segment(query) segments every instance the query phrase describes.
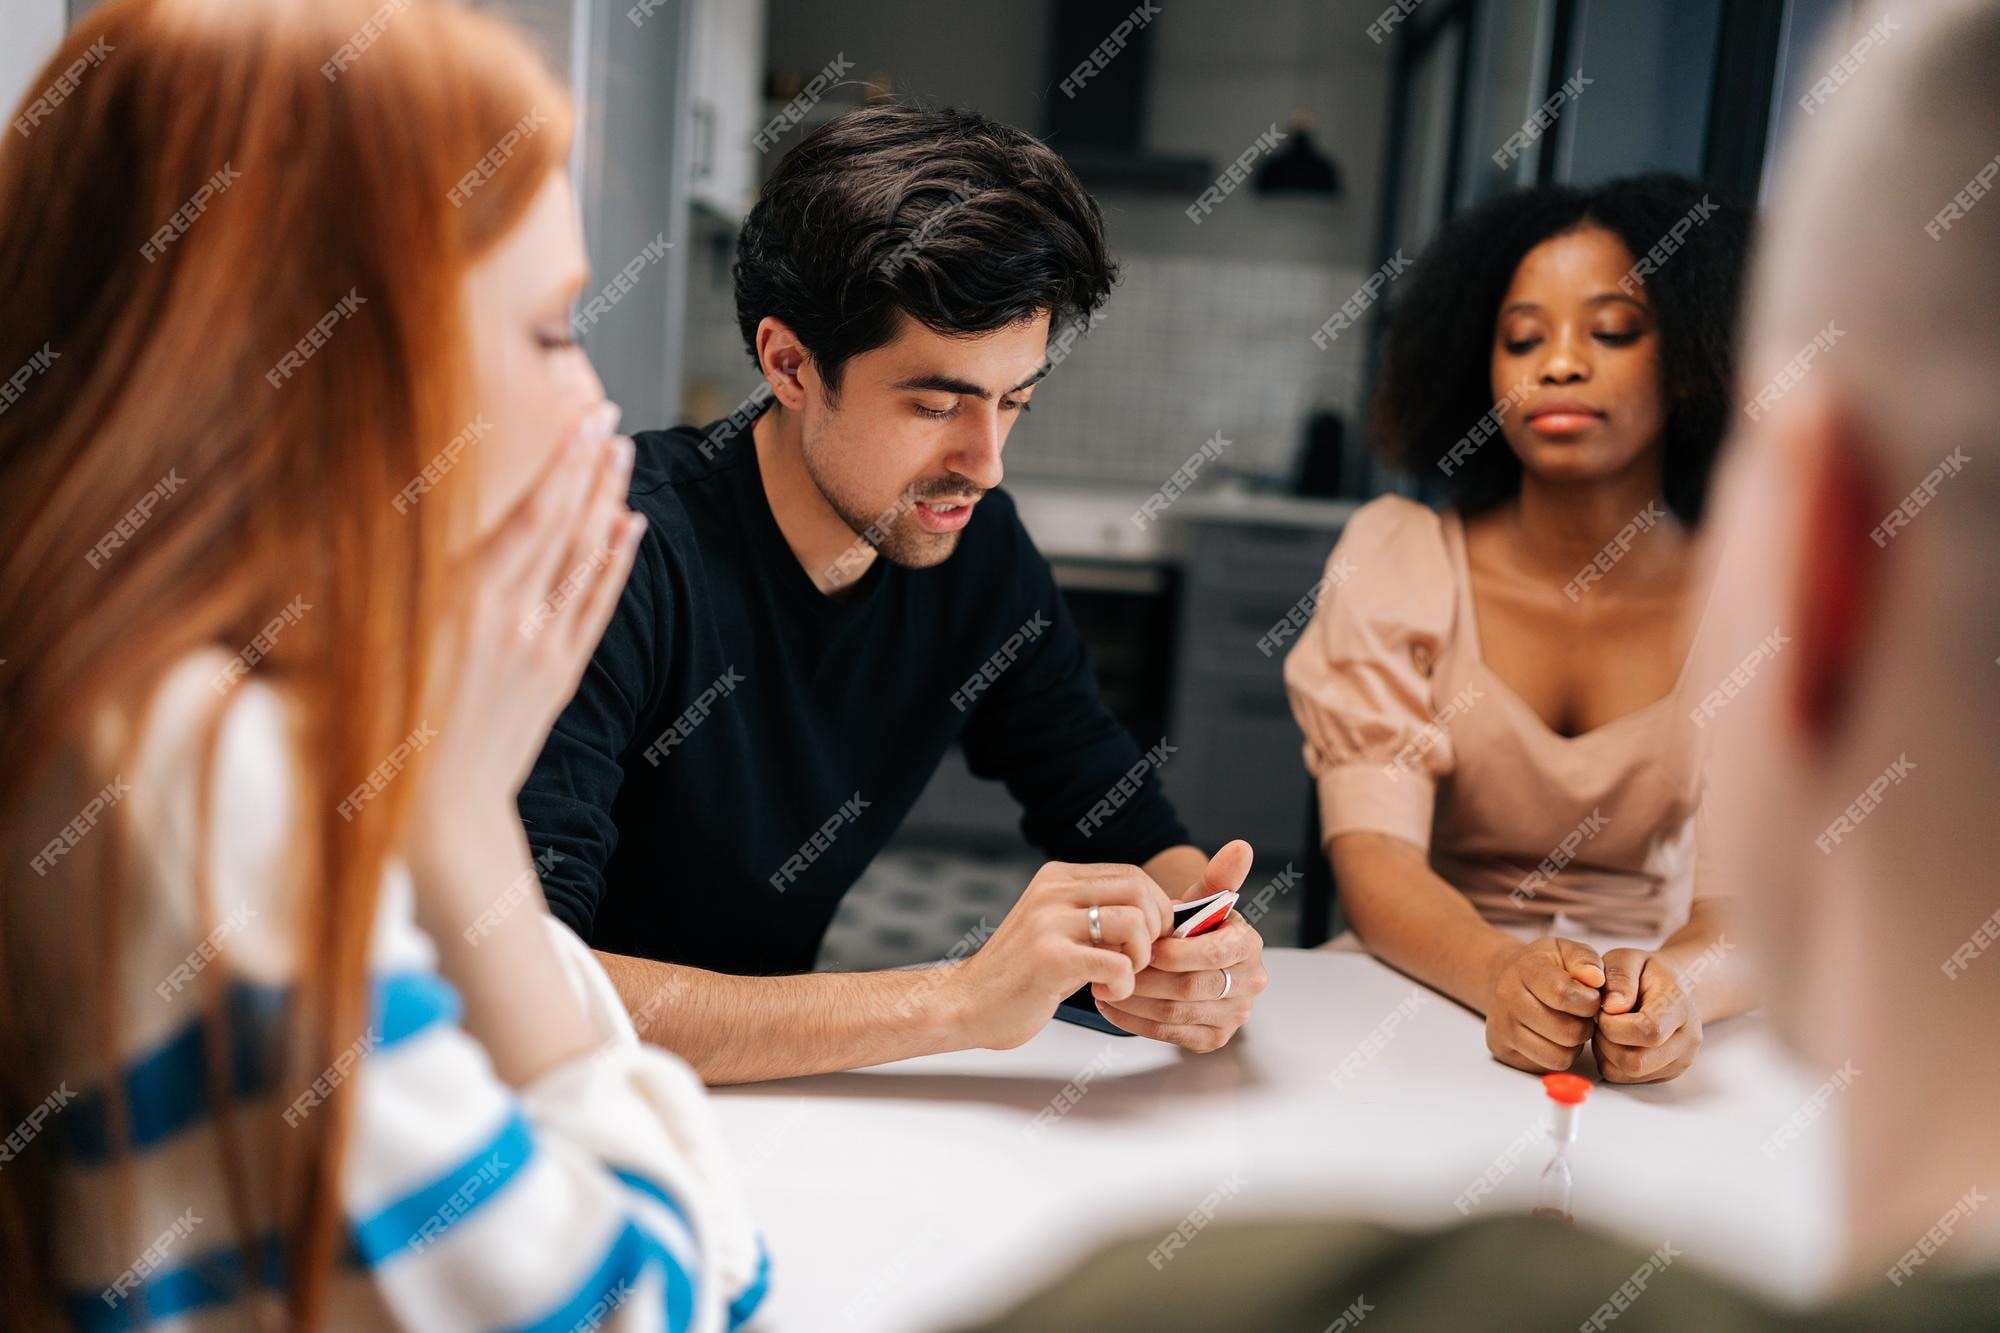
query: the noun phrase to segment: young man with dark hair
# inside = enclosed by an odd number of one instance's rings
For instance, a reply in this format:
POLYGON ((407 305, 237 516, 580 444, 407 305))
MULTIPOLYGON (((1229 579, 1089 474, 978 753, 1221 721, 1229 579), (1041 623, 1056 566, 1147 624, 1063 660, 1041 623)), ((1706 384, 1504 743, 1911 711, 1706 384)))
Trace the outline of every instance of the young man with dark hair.
POLYGON ((1017 1046, 1043 1027, 1062 998, 1088 983, 1104 1015, 1127 1030, 1203 1052, 1229 1041, 1265 984, 1260 937, 1239 915, 1200 939, 1170 939, 1171 902, 1241 885, 1252 856, 1240 841, 1209 857, 1192 845, 1159 787, 1166 741, 1146 752, 1105 708, 1052 575, 999 487, 1005 438, 1045 374, 1107 297, 1115 277, 1096 206, 1058 156, 1029 136, 969 112, 885 105, 852 112, 810 134, 779 166, 742 228, 735 271, 739 325, 768 399, 709 427, 640 433, 630 503, 651 521, 618 613, 519 798, 552 910, 598 950, 645 1037, 680 1052, 712 1083, 803 1075, 955 1048, 1017 1046), (1023 833, 1052 858, 976 954, 929 971, 808 974, 834 908, 907 813, 955 740, 978 776, 1001 779, 1024 810, 1023 833))

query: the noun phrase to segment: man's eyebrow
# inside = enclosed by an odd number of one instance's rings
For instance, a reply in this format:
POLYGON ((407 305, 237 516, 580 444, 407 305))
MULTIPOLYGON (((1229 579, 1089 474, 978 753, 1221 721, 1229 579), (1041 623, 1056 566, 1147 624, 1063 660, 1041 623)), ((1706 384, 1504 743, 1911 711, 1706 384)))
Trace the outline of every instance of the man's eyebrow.
POLYGON ((897 390, 927 390, 972 396, 984 401, 990 400, 991 394, 983 388, 968 381, 949 375, 933 373, 911 377, 891 384, 891 388, 897 390))
MULTIPOLYGON (((892 383, 889 388, 900 391, 926 390, 970 396, 983 401, 990 401, 993 395, 985 388, 954 376, 938 373, 910 377, 892 383)), ((1045 361, 1031 376, 1004 392, 1011 394, 1033 386, 1048 374, 1053 367, 1045 361)))
POLYGON ((1029 377, 1012 388, 1007 392, 1012 393, 1034 386, 1049 375, 1054 367, 1054 363, 1044 360, 1040 367, 1029 377))

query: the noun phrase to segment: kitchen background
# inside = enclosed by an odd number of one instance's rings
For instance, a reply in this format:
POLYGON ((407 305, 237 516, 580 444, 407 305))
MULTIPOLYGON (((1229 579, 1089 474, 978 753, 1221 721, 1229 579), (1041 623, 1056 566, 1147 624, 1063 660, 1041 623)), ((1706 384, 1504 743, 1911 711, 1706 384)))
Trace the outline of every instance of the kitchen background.
MULTIPOLYGON (((759 380, 735 328, 729 276, 735 233, 765 174, 814 125, 875 97, 967 106, 1046 136, 1099 197, 1124 277, 1099 323, 1043 386, 1007 446, 1008 485, 1091 642, 1108 698, 1142 744, 1176 747, 1160 774, 1202 843, 1247 837, 1260 853, 1250 888, 1277 887, 1257 923, 1274 943, 1315 942, 1330 930, 1331 887, 1312 832, 1308 784, 1269 632, 1310 588, 1353 505, 1381 491, 1421 489, 1374 466, 1363 448, 1379 304, 1321 347, 1312 336, 1398 253, 1413 259, 1441 219, 1499 190, 1541 181, 1591 182, 1644 169, 1676 169, 1754 200, 1817 69, 1820 38, 1859 32, 1851 0, 1021 0, 483 0, 531 30, 584 112, 574 157, 595 270, 609 275, 662 235, 673 247, 584 339, 629 425, 711 420, 735 410, 759 380), (1198 223, 1187 208, 1273 125, 1288 136, 1198 223), (1534 142, 1502 168, 1492 157, 1578 71, 1590 80, 1534 142), (1207 446, 1194 490, 1142 523, 1141 505, 1207 446), (1099 74, 1066 92, 1063 80, 1128 20, 1130 37, 1099 74), (807 90, 828 65, 846 69, 817 95, 807 90), (789 105, 806 108, 799 124, 774 119, 789 105)), ((892 966, 939 957, 982 919, 995 925, 1038 864, 1005 793, 952 760, 840 914, 822 952, 822 967, 892 966)), ((0 0, 0 95, 19 98, 67 23, 81 21, 95 0, 0 0)))

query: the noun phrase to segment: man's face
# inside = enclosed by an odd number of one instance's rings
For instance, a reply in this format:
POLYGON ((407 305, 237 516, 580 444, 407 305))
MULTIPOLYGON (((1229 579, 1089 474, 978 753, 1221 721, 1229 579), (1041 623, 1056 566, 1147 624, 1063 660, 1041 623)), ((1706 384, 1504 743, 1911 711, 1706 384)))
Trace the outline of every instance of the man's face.
POLYGON ((802 415, 802 452, 807 472, 829 503, 854 532, 896 565, 915 569, 939 564, 952 554, 979 498, 1003 480, 1002 449, 1044 371, 1050 316, 1044 311, 1027 320, 981 336, 946 336, 905 317, 897 334, 888 344, 851 358, 844 366, 837 398, 829 398, 824 382, 810 366, 800 375, 808 396, 802 415))

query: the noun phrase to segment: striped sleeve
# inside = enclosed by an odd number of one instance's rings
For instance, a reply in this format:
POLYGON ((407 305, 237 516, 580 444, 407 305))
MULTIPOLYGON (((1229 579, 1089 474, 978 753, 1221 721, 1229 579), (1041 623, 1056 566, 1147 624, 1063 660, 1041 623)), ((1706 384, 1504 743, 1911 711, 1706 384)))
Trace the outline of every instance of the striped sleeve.
POLYGON ((420 1037, 370 1056, 345 1173, 356 1261, 371 1271, 387 1303, 408 1326, 538 1330, 723 1330, 747 1320, 762 1297, 768 1264, 736 1184, 703 1087, 682 1061, 638 1041, 608 981, 581 941, 551 918, 573 984, 585 998, 600 1043, 592 1055, 550 1071, 517 1093, 497 1078, 482 1047, 452 1022, 441 1021, 420 1037))
POLYGON ((276 1162, 292 1135, 343 1082, 354 1101, 339 1177, 345 1235, 329 1313, 329 1327, 723 1333, 752 1317, 769 1285, 769 1262, 737 1185, 704 1087, 677 1057, 640 1041, 595 956, 559 922, 544 917, 597 1041, 594 1051, 515 1089, 496 1073, 484 1047, 460 1025, 460 997, 436 969, 436 950, 417 922, 410 876, 399 863, 388 867, 371 941, 369 1022, 356 1042, 307 1087, 279 1079, 295 971, 296 905, 285 894, 283 812, 288 809, 283 722, 268 688, 245 688, 225 719, 213 809, 223 813, 210 869, 217 900, 242 923, 210 941, 209 955, 228 958, 231 1050, 213 1052, 197 989, 172 982, 173 964, 204 940, 188 887, 186 797, 187 750, 176 743, 154 748, 140 788, 169 794, 161 807, 143 809, 140 835, 154 863, 147 905, 132 918, 121 1067, 109 1082, 82 1083, 51 1126, 62 1156, 58 1240, 72 1323, 81 1328, 232 1328, 254 1309, 267 1309, 283 1279, 284 1238, 268 1232, 240 1238, 224 1192, 211 1069, 228 1068, 236 1138, 255 1172, 276 1162), (109 1160, 107 1124, 127 1122, 134 1152, 127 1174, 109 1160), (129 1214, 145 1250, 104 1221, 129 1214))

